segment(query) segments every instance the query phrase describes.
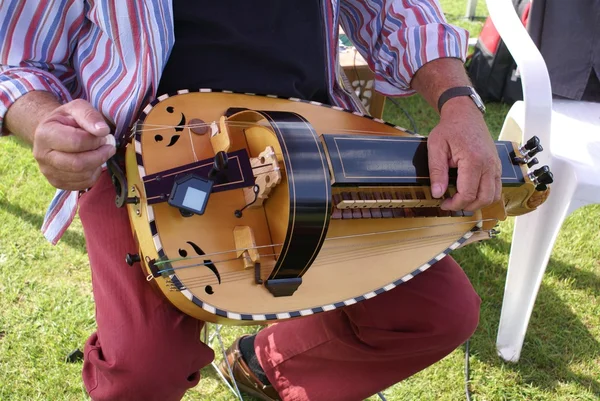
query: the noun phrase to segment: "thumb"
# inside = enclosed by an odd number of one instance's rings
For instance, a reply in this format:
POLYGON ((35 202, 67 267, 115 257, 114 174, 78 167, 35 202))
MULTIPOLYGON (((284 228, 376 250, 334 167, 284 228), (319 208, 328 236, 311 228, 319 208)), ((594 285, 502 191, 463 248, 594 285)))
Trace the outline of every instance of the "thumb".
POLYGON ((78 125, 83 129, 94 136, 103 137, 105 136, 113 138, 112 141, 108 139, 107 145, 111 143, 114 145, 114 138, 110 133, 110 128, 104 119, 102 114, 97 110, 88 102, 84 100, 78 99, 69 103, 68 112, 75 120, 78 125))
POLYGON ((428 162, 431 185, 431 190, 433 198, 441 198, 446 191, 448 186, 449 176, 449 168, 448 164, 449 156, 449 147, 446 141, 430 135, 427 142, 428 150, 428 162))

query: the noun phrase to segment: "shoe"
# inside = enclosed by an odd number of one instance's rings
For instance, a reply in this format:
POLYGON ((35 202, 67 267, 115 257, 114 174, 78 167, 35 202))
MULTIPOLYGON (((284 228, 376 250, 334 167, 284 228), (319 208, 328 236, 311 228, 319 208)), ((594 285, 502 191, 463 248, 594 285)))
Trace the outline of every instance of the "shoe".
MULTIPOLYGON (((239 348, 240 340, 247 336, 242 336, 235 341, 226 351, 226 357, 230 364, 234 379, 239 389, 244 392, 264 401, 281 401, 275 389, 270 385, 264 385, 250 369, 244 360, 241 352, 239 348)), ((235 387, 229 373, 229 369, 225 360, 222 360, 218 366, 220 371, 233 387, 235 387)))

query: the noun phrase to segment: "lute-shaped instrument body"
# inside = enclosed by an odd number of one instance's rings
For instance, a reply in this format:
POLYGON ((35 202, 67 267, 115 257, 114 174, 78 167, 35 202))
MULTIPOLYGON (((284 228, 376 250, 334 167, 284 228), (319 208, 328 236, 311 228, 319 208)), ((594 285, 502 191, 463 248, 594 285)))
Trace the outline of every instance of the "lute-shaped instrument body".
POLYGON ((112 168, 117 189, 117 204, 128 208, 132 229, 139 248, 139 255, 126 255, 130 264, 139 261, 149 279, 178 309, 201 320, 230 324, 253 324, 310 315, 356 303, 396 287, 425 270, 459 246, 493 237, 493 227, 507 216, 532 212, 547 196, 551 174, 545 170, 528 174, 526 149, 510 142, 496 142, 503 165, 503 201, 476 212, 450 212, 439 209, 441 200, 431 197, 427 167, 426 139, 379 120, 314 103, 263 96, 206 91, 182 93, 161 97, 147 107, 134 128, 125 152, 125 178, 112 168))

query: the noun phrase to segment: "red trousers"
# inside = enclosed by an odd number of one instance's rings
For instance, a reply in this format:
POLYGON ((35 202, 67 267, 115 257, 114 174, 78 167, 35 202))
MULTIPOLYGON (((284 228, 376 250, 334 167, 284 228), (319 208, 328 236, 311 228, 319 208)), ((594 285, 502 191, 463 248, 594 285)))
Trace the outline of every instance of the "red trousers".
MULTIPOLYGON (((255 342, 258 358, 269 379, 284 400, 341 401, 361 400, 406 378, 443 358, 470 337, 478 324, 480 300, 467 278, 453 259, 446 257, 423 273, 393 290, 346 308, 273 325, 259 332, 255 342)), ((137 252, 131 233, 126 210, 114 206, 114 190, 108 176, 105 172, 96 186, 82 196, 79 213, 84 229, 92 272, 92 280, 96 309, 97 331, 86 341, 83 374, 84 385, 93 400, 160 401, 178 400, 200 380, 199 370, 211 362, 214 356, 213 351, 199 340, 203 323, 181 313, 149 286, 140 268, 125 264, 125 254, 137 252)))

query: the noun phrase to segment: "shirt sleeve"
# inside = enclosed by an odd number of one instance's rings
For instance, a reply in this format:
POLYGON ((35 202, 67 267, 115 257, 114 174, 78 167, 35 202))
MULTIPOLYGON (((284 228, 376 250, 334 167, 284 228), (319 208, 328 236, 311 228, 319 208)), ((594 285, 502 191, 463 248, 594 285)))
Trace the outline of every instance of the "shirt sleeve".
POLYGON ((73 88, 76 76, 70 61, 84 18, 84 2, 75 0, 7 0, 0 3, 0 37, 4 38, 0 42, 0 136, 9 134, 4 128, 4 118, 9 107, 19 98, 29 92, 37 90, 52 92, 62 103, 70 101, 72 97, 69 88, 73 88))
POLYGON ((458 58, 465 62, 468 46, 468 31, 448 23, 437 0, 342 0, 340 4, 340 21, 345 32, 369 65, 375 76, 375 89, 386 96, 404 96, 416 93, 410 86, 411 81, 418 69, 430 61, 445 57, 458 58))

